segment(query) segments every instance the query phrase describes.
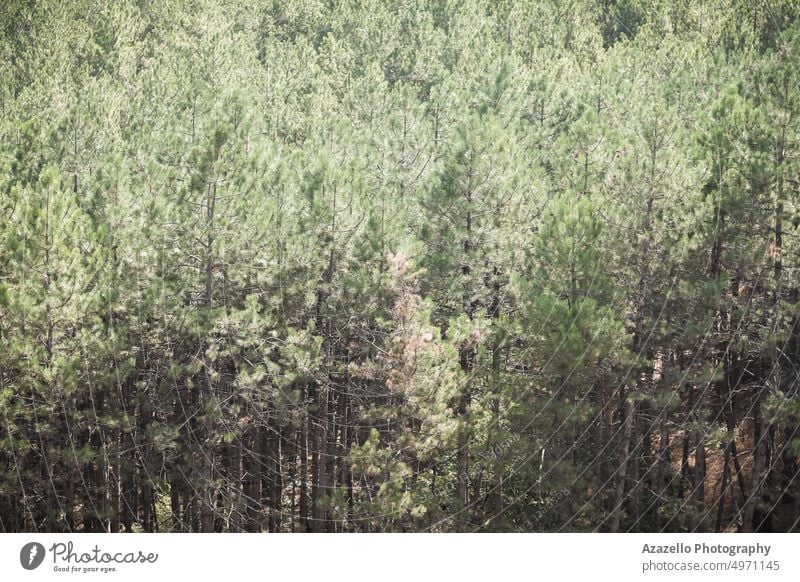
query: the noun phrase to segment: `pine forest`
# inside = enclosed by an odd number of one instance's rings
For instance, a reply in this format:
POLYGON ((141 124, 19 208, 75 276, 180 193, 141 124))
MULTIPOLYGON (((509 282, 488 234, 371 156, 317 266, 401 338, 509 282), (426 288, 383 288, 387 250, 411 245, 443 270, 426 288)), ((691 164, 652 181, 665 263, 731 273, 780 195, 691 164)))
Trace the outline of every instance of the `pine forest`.
POLYGON ((800 532, 800 0, 7 0, 0 5, 0 532, 800 532))

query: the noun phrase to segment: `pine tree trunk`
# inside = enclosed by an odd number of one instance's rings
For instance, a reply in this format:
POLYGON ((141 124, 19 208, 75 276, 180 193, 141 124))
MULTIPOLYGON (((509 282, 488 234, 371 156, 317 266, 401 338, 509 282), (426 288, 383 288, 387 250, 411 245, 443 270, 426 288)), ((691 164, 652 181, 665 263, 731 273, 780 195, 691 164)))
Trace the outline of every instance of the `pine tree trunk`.
POLYGON ((326 386, 320 386, 317 391, 319 411, 315 433, 314 446, 314 463, 316 470, 316 476, 314 480, 314 488, 312 492, 312 531, 319 533, 325 532, 327 525, 327 512, 324 506, 329 490, 327 454, 328 450, 328 416, 329 392, 326 386))
MULTIPOLYGON (((503 509, 503 444, 499 437, 501 429, 500 400, 500 362, 501 348, 498 336, 498 330, 495 330, 495 337, 492 343, 492 358, 491 367, 493 396, 491 400, 491 410, 494 427, 493 434, 492 451, 494 455, 493 512, 491 518, 502 515, 503 509)), ((499 268, 494 264, 492 275, 492 302, 489 310, 494 326, 498 326, 501 299, 500 292, 499 268)))
POLYGON ((620 456, 620 463, 617 475, 614 500, 614 505, 610 517, 610 531, 614 533, 618 532, 620 527, 622 510, 625 500, 625 495, 627 471, 633 433, 634 420, 636 409, 634 401, 627 397, 624 388, 621 388, 621 398, 623 402, 622 410, 624 411, 623 428, 623 435, 620 456))
POLYGON ((715 529, 716 534, 722 532, 722 522, 724 510, 725 495, 726 495, 730 479, 730 465, 729 461, 730 457, 730 446, 726 445, 724 449, 723 468, 723 474, 720 487, 720 491, 718 499, 718 505, 715 529))
MULTIPOLYGON (((308 448, 309 438, 309 423, 311 420, 307 411, 303 415, 302 425, 300 429, 300 448, 299 452, 300 458, 300 477, 301 481, 300 486, 299 513, 301 531, 307 532, 310 531, 310 527, 308 505, 308 460, 309 452, 308 448)), ((308 388, 303 392, 308 394, 312 390, 308 388)))
POLYGON ((756 506, 760 501, 766 462, 766 441, 768 428, 762 420, 760 404, 757 404, 754 413, 753 444, 753 464, 752 468, 750 494, 746 497, 743 509, 743 515, 742 532, 752 533, 758 524, 754 521, 756 506))
POLYGON ((297 504, 297 470, 299 443, 298 434, 292 430, 290 424, 289 431, 289 436, 286 442, 287 451, 286 455, 287 461, 287 478, 290 485, 290 490, 289 531, 293 533, 296 531, 297 515, 296 516, 297 504))
MULTIPOLYGON (((461 502, 464 512, 468 511, 470 503, 469 492, 470 454, 470 430, 468 415, 471 403, 471 377, 473 370, 475 353, 473 347, 466 345, 461 348, 459 356, 461 369, 464 373, 466 379, 458 401, 456 410, 460 423, 457 441, 457 463, 456 486, 457 498, 461 502)), ((472 250, 472 190, 473 172, 471 168, 467 172, 468 182, 465 194, 467 209, 465 224, 465 235, 463 241, 464 262, 462 269, 466 296, 469 297, 471 290, 469 278, 472 273, 472 267, 470 263, 472 250)), ((474 301, 464 306, 470 321, 474 318, 477 305, 474 301)), ((465 513, 466 521, 469 521, 469 514, 465 513)))
POLYGON ((655 482, 656 494, 654 509, 656 516, 656 523, 659 529, 662 525, 662 521, 660 510, 667 495, 668 489, 667 479, 670 463, 670 438, 666 406, 661 411, 659 425, 659 448, 655 482))
POLYGON ((282 474, 281 451, 282 438, 280 433, 275 433, 272 440, 271 463, 271 475, 272 486, 270 494, 269 523, 269 532, 277 532, 281 531, 282 519, 282 497, 283 485, 282 474))
MULTIPOLYGON (((205 339, 201 339, 200 343, 203 365, 203 376, 201 400, 201 413, 203 417, 201 436, 201 464, 202 470, 200 486, 201 490, 200 500, 201 508, 200 526, 202 532, 213 532, 215 528, 215 513, 216 493, 214 485, 215 473, 215 453, 213 443, 213 436, 214 428, 209 417, 208 408, 214 396, 214 388, 211 376, 211 364, 207 355, 207 348, 205 339)), ((209 312, 214 308, 213 276, 214 254, 213 256, 216 200, 216 183, 209 183, 207 187, 206 212, 206 225, 208 232, 205 243, 205 308, 209 312)))
POLYGON ((691 498, 698 516, 697 520, 694 527, 694 531, 702 531, 702 517, 705 512, 705 489, 706 467, 705 432, 702 427, 696 430, 695 464, 693 478, 693 488, 691 498))
POLYGON ((185 528, 181 513, 181 507, 178 477, 174 474, 173 474, 170 481, 170 503, 172 522, 172 531, 177 533, 184 532, 185 528))
POLYGON ((469 507, 469 426, 465 423, 470 403, 470 397, 469 392, 465 389, 462 393, 459 399, 457 411, 458 416, 464 421, 459 431, 457 441, 457 496, 464 508, 469 507))

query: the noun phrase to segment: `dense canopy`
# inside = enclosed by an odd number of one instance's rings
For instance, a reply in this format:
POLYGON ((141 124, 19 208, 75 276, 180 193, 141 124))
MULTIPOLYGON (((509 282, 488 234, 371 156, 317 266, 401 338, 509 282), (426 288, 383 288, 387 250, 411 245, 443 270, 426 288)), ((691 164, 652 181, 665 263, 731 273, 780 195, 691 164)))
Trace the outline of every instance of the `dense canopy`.
POLYGON ((797 0, 288 0, 8 1, 0 6, 0 531, 330 531, 800 531, 800 18, 797 0))

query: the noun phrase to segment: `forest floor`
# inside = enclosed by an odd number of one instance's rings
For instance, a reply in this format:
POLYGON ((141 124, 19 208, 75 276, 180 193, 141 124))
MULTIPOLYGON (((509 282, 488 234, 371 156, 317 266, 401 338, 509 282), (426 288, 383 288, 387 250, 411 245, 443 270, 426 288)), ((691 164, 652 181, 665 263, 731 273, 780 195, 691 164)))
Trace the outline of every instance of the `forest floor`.
MULTIPOLYGON (((704 503, 706 510, 707 531, 714 531, 718 513, 720 494, 724 478, 724 449, 720 447, 706 449, 706 472, 704 494, 704 503)), ((751 421, 745 420, 736 428, 736 443, 737 455, 742 473, 741 478, 748 494, 752 483, 753 440, 753 427, 751 421)), ((729 463, 729 472, 723 510, 721 532, 737 532, 737 517, 743 498, 731 459, 729 463)), ((767 525, 765 531, 789 531, 797 518, 797 504, 788 496, 774 504, 771 517, 771 524, 767 525)), ((678 433, 671 441, 670 446, 671 466, 678 475, 681 470, 683 435, 678 433)), ((695 455, 692 451, 688 458, 689 478, 693 474, 695 466, 695 455)), ((780 476, 782 472, 782 459, 775 459, 774 474, 780 476)))

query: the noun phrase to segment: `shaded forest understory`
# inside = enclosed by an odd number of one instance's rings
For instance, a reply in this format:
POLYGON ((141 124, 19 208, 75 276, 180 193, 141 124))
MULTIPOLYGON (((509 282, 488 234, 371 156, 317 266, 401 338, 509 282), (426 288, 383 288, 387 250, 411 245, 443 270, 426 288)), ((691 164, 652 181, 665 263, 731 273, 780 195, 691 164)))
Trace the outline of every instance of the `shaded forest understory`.
POLYGON ((800 6, 796 0, 518 0, 70 1, 9 1, 0 7, 0 531, 361 532, 414 531, 800 531, 800 139, 800 6))

